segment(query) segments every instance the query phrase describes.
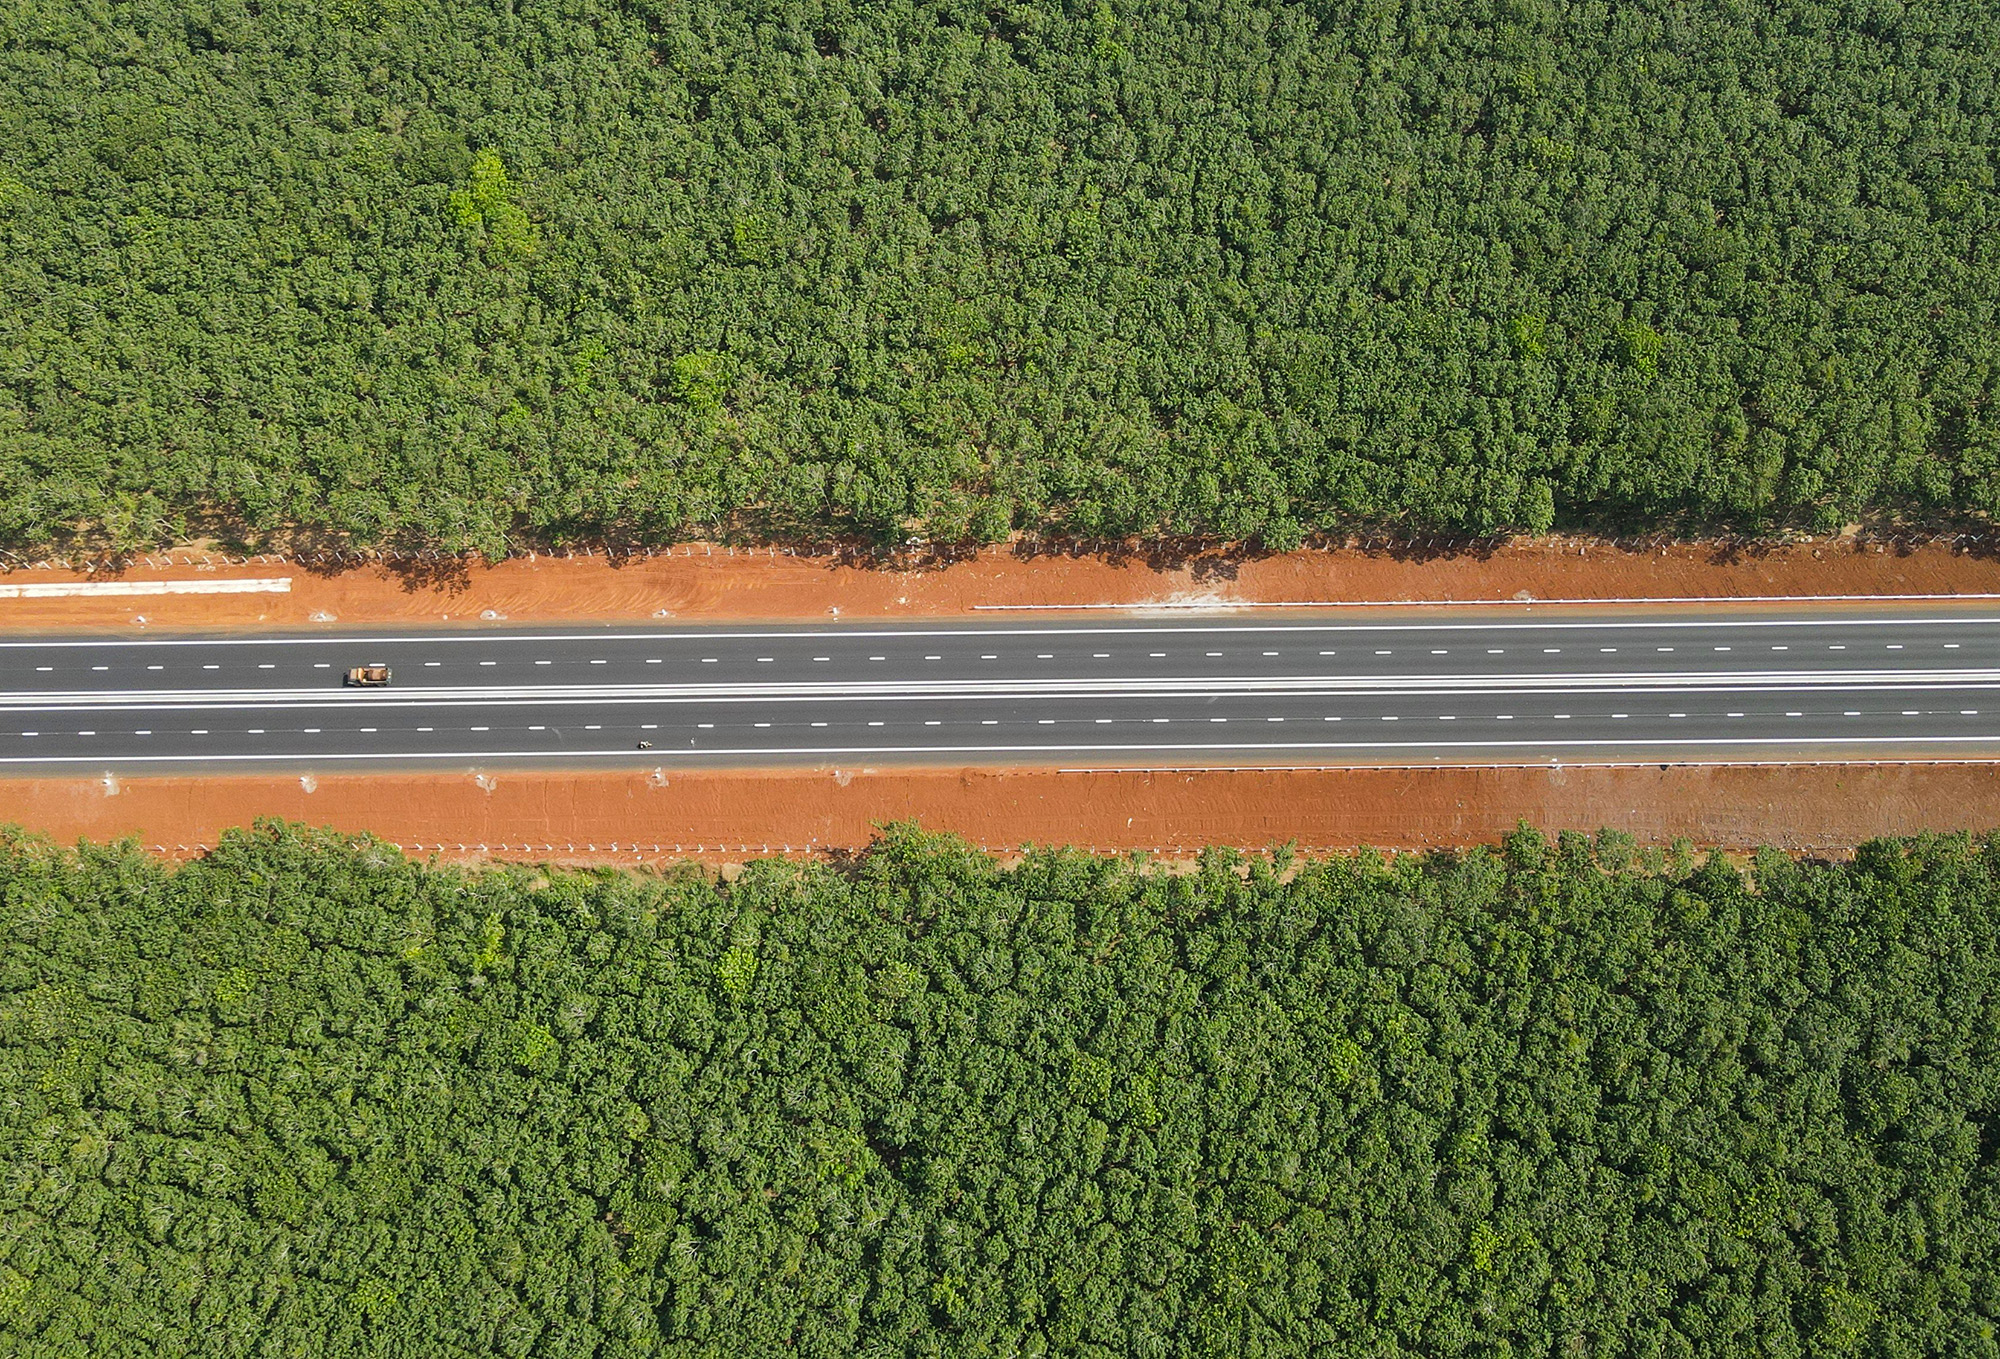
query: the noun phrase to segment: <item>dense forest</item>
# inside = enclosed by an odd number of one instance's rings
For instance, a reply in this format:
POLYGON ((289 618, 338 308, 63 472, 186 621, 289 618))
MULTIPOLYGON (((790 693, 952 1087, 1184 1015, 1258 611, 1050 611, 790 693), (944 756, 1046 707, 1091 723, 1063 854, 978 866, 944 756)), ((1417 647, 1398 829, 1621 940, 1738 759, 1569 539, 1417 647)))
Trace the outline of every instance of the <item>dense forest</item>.
POLYGON ((959 843, 898 828, 850 865, 756 864, 726 885, 689 868, 658 876, 427 867, 384 847, 267 824, 174 871, 129 850, 0 841, 0 1348, 17 1355, 1571 1355, 2000 1354, 2000 848, 1955 840, 1871 844, 1849 865, 1637 855, 1621 837, 1518 834, 1495 852, 1287 864, 1212 852, 1187 876, 1050 851, 1003 869, 959 843))
POLYGON ((1629 0, 461 0, 9 0, 0 25, 0 542, 18 547, 82 530, 107 543, 147 544, 224 516, 250 541, 300 529, 488 551, 605 533, 648 543, 724 533, 994 542, 1014 527, 1094 535, 1203 534, 1279 547, 1347 526, 1492 532, 1571 525, 1838 524, 1860 513, 1942 515, 2000 509, 2000 10, 1987 0, 1629 0))

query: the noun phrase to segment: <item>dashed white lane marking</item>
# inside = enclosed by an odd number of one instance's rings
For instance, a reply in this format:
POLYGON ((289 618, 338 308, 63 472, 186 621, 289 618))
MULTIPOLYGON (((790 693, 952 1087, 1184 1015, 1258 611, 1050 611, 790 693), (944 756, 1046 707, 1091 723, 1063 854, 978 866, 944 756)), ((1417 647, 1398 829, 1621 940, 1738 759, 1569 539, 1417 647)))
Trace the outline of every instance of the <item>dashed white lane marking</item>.
MULTIPOLYGON (((77 735, 82 736, 94 736, 97 734, 94 729, 92 730, 82 730, 78 731, 77 735)), ((260 729, 252 729, 257 734, 262 734, 260 729)))
POLYGON ((1777 651, 1788 651, 1790 647, 1783 645, 1773 645, 1770 650, 1777 651))
POLYGON ((1731 650, 1731 647, 1727 646, 1716 646, 1712 649, 1717 652, 1727 652, 1731 650))
POLYGON ((1328 722, 1338 722, 1342 720, 1339 716, 1327 716, 1322 719, 1328 722))
POLYGON ((1572 714, 1564 713, 1553 714, 1554 719, 1559 720, 1569 720, 1572 714))
MULTIPOLYGON (((774 658, 770 657, 760 657, 755 658, 757 663, 774 663, 774 658)), ((592 662, 596 664, 601 662, 592 662)))
POLYGON ((1742 718, 1746 715, 1742 712, 1736 712, 1732 711, 1727 713, 1726 716, 1733 719, 1738 718, 1742 718))
POLYGON ((1495 714, 1495 720, 1515 720, 1512 714, 1495 714))
POLYGON ((1046 725, 1054 725, 1054 719, 1048 719, 1039 719, 1037 724, 1046 725))
MULTIPOLYGON (((498 665, 497 660, 485 660, 478 662, 481 667, 494 667, 498 665)), ((593 664, 601 664, 604 662, 594 661, 593 664)))
POLYGON ((1827 649, 1837 651, 1847 649, 1844 644, 1830 644, 1827 649))
POLYGON ((442 662, 438 661, 427 661, 422 664, 427 668, 441 668, 442 662))
POLYGON ((217 664, 204 664, 202 668, 209 671, 219 670, 221 667, 217 664))
POLYGON ((25 731, 19 734, 25 738, 37 737, 40 735, 39 731, 25 731))
POLYGON ((1944 643, 1944 649, 1960 649, 1960 644, 1956 643, 1944 643))
POLYGON ((537 666, 549 666, 553 664, 552 660, 542 659, 537 659, 532 663, 537 666))
POLYGON ((929 726, 938 726, 942 725, 941 720, 926 720, 924 725, 929 726))
POLYGON ((659 725, 660 724, 641 724, 641 730, 657 730, 659 725))
POLYGON ((942 659, 941 655, 927 655, 923 658, 927 661, 938 661, 942 659))
POLYGON ((191 729, 189 734, 200 735, 210 734, 208 729, 191 729))
POLYGON ((1683 712, 1671 712, 1667 715, 1673 719, 1685 719, 1687 714, 1683 712))
MULTIPOLYGON (((698 723, 698 729, 713 729, 715 725, 714 723, 698 723)), ((870 725, 878 725, 872 723, 870 725)))
MULTIPOLYGON (((815 656, 811 658, 815 662, 823 663, 830 662, 830 657, 826 656, 815 656)), ((982 657, 982 659, 992 659, 989 657, 982 657)))
MULTIPOLYGON (((1105 658, 1109 658, 1110 653, 1092 653, 1093 658, 1103 659, 1105 658)), ((1275 653, 1265 653, 1268 654, 1277 654, 1275 653)))
POLYGON ((646 659, 646 664, 653 665, 663 664, 663 658, 653 657, 646 659))
POLYGON ((996 719, 983 719, 980 725, 999 725, 996 719))
POLYGON ((1393 654, 1391 650, 1378 649, 1373 653, 1379 656, 1385 656, 1393 654))
POLYGON ((374 733, 378 731, 378 728, 374 727, 362 727, 357 729, 358 731, 366 733, 374 733))
POLYGON ((1560 648, 1550 648, 1546 647, 1542 649, 1543 654, 1560 654, 1560 648))
POLYGON ((1053 659, 1053 655, 1049 653, 1038 653, 1037 659, 1053 659))
POLYGON ((435 732, 436 728, 433 726, 421 726, 416 729, 420 732, 435 732))
MULTIPOLYGON (((323 663, 314 663, 313 668, 320 669, 331 669, 331 663, 321 662, 323 663)), ((149 666, 148 669, 159 669, 164 668, 159 666, 149 666)))
POLYGON ((1849 717, 1858 717, 1861 715, 1859 711, 1855 710, 1846 710, 1843 715, 1849 717))
POLYGON ((586 730, 602 730, 602 724, 588 724, 583 728, 586 730))
POLYGON ((1978 710, 1960 710, 1960 715, 1965 715, 1969 716, 1978 715, 1978 710))
POLYGON ((813 722, 811 725, 816 728, 824 728, 830 725, 826 722, 820 721, 818 722, 813 722))
POLYGON ((1164 658, 1167 653, 1159 652, 1148 653, 1149 658, 1164 658))
POLYGON ((1150 720, 1154 724, 1168 724, 1171 719, 1163 718, 1154 718, 1150 720))
POLYGON ((1438 720, 1443 721, 1455 721, 1455 715, 1440 715, 1438 720))
MULTIPOLYGON (((882 721, 871 721, 867 723, 871 727, 881 727, 886 724, 882 721)), ((713 724, 705 724, 709 726, 713 724)))
POLYGON ((1280 655, 1280 652, 1267 650, 1262 652, 1262 655, 1268 657, 1274 657, 1280 655))
POLYGON ((547 730, 546 726, 540 725, 529 726, 529 731, 543 731, 547 730))
POLYGON ((1629 713, 1616 713, 1611 714, 1614 719, 1629 719, 1629 713))
POLYGON ((1500 655, 1505 654, 1504 649, 1498 648, 1488 648, 1485 654, 1492 655, 1500 655))
POLYGON ((1282 717, 1270 717, 1265 720, 1272 723, 1281 723, 1286 720, 1282 717))
POLYGON ((1786 711, 1785 716, 1789 718, 1798 718, 1803 716, 1802 711, 1786 711))
POLYGON ((1618 649, 1614 647, 1599 647, 1600 654, 1615 654, 1618 649))
POLYGON ((997 654, 982 654, 980 659, 986 661, 998 660, 997 654))
POLYGON ((1339 654, 1335 651, 1331 650, 1322 650, 1318 653, 1322 656, 1331 656, 1339 654))
POLYGON ((1915 716, 1920 715, 1918 710, 1903 710, 1901 715, 1910 716, 1915 716))
POLYGON ((472 726, 467 729, 474 731, 489 731, 492 729, 488 726, 472 726))
POLYGON ((772 724, 769 722, 757 722, 752 725, 758 728, 770 728, 772 724))
POLYGON ((149 736, 153 734, 152 729, 137 729, 133 734, 137 736, 149 736))
MULTIPOLYGON (((149 671, 160 671, 164 670, 164 665, 153 664, 146 667, 149 671)), ((329 668, 331 663, 320 663, 314 668, 329 668)))
POLYGON ((867 658, 871 662, 883 662, 887 660, 886 656, 880 655, 872 655, 867 658))
MULTIPOLYGON (((102 665, 95 665, 90 668, 94 671, 108 671, 111 667, 102 665)), ((272 665, 263 665, 258 668, 268 669, 275 668, 272 665)))
POLYGON ((1217 651, 1210 651, 1205 652, 1205 656, 1211 658, 1220 658, 1224 653, 1217 651))
MULTIPOLYGON (((322 729, 316 727, 312 728, 306 728, 302 729, 304 734, 320 734, 322 729)), ((151 734, 142 732, 141 734, 151 734)))
MULTIPOLYGON (((718 658, 710 657, 701 658, 701 663, 708 664, 714 664, 719 663, 718 658)), ((880 660, 880 657, 871 657, 870 660, 880 660)))
POLYGON ((1674 647, 1656 647, 1656 652, 1665 653, 1670 653, 1674 651, 1674 647))
POLYGON ((1385 722, 1391 722, 1399 720, 1398 716, 1392 715, 1385 715, 1380 719, 1385 722))
POLYGON ((1886 644, 1885 649, 1895 650, 1904 649, 1903 644, 1886 644))
POLYGON ((1208 720, 1212 723, 1226 723, 1229 719, 1218 717, 1213 717, 1208 720))
POLYGON ((1103 718, 1098 719, 1094 719, 1095 724, 1106 725, 1111 723, 1113 719, 1103 718))

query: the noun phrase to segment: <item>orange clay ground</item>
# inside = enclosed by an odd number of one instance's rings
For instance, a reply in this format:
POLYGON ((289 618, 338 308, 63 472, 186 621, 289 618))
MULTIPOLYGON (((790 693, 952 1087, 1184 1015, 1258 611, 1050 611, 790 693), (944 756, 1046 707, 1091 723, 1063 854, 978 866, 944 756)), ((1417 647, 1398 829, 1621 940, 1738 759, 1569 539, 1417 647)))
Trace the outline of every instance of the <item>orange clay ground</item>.
MULTIPOLYGON (((375 776, 0 780, 0 818, 61 839, 133 837, 177 855, 212 843, 221 829, 271 815, 358 831, 452 855, 597 863, 841 850, 864 844, 877 824, 907 818, 999 849, 1028 842, 1180 852, 1203 844, 1414 847, 1491 841, 1522 819, 1545 827, 1620 828, 1652 843, 1685 836, 1704 844, 1838 850, 1874 835, 2000 826, 2000 764, 1914 763, 1836 766, 1445 769, 1080 774, 993 770, 610 773, 483 771, 375 776)), ((700 547, 608 567, 603 559, 522 559, 419 579, 380 567, 325 574, 273 558, 239 565, 132 567, 119 580, 290 577, 289 594, 0 600, 0 633, 81 627, 122 631, 434 623, 667 622, 972 615, 986 605, 1045 606, 1355 602, 2000 594, 2000 560, 1933 546, 1905 553, 1837 540, 1739 555, 1701 544, 1623 552, 1602 543, 1521 543, 1488 553, 1422 558, 1349 551, 1262 558, 1198 557, 1157 569, 1139 560, 988 552, 944 569, 897 571, 700 547)), ((0 585, 87 579, 51 569, 0 575, 0 585)))
POLYGON ((1492 842, 1522 819, 1544 828, 1620 828, 1651 844, 1685 837, 1704 845, 1838 851, 1875 835, 2000 827, 2000 769, 1986 763, 1609 768, 1605 767, 1067 774, 1049 771, 931 770, 631 774, 492 771, 435 775, 24 780, 0 781, 0 820, 22 823, 60 840, 133 838, 174 858, 200 853, 225 829, 265 815, 377 834, 417 854, 534 861, 635 863, 690 858, 726 863, 753 857, 826 853, 865 845, 879 825, 899 819, 955 831, 996 852, 1029 843, 1184 854, 1211 843, 1259 849, 1290 841, 1307 851, 1337 851, 1363 844, 1416 848, 1492 842))
MULTIPOLYGON (((288 578, 289 593, 76 599, 0 598, 0 632, 52 628, 140 629, 498 622, 767 620, 972 615, 992 606, 1045 606, 1596 599, 2000 593, 2000 559, 1933 546, 1906 552, 1842 539, 1740 554, 1703 543, 1625 552, 1599 542, 1522 542, 1489 552, 1423 557, 1356 551, 1306 552, 1259 558, 1204 554, 1156 569, 1139 557, 1027 556, 999 547, 944 568, 896 570, 841 564, 832 559, 692 546, 648 559, 518 559, 448 571, 371 566, 331 574, 273 557, 201 569, 199 555, 175 554, 165 570, 139 564, 114 578, 123 581, 288 578)), ((23 569, 0 574, 0 585, 43 585, 99 579, 61 570, 23 569)))

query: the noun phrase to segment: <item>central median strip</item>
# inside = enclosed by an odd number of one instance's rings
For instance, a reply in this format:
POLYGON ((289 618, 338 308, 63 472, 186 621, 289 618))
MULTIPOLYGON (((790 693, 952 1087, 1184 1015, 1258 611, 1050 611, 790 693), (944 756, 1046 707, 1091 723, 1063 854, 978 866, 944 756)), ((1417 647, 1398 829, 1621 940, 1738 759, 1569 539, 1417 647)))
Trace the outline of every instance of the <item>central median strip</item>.
POLYGON ((330 689, 65 691, 0 695, 0 711, 58 712, 259 708, 369 709, 506 705, 747 702, 964 701, 1012 699, 1347 696, 1363 697, 1450 693, 1494 694, 1847 691, 1983 688, 2000 686, 2000 668, 1905 670, 1571 673, 1550 675, 1456 676, 1424 675, 1004 680, 559 686, 464 686, 358 693, 330 689))

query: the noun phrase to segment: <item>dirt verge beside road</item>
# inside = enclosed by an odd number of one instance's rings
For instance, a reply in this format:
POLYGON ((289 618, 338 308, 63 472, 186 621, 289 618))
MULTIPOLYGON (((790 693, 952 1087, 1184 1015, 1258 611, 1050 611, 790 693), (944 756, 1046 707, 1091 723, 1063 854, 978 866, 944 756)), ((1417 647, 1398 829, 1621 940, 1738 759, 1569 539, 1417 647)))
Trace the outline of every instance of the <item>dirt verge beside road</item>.
MULTIPOLYGON (((1935 544, 1905 552, 1845 539, 1745 553, 1705 543, 1626 551, 1600 542, 1522 541, 1487 552, 1429 556, 1350 550, 1251 558, 1214 554, 1158 565, 1135 558, 1027 556, 999 547, 947 567, 911 570, 867 568, 816 558, 693 546, 649 558, 516 559, 489 566, 366 567, 332 573, 272 556, 232 565, 182 554, 134 566, 116 578, 127 586, 155 581, 289 580, 285 593, 0 598, 0 631, 76 627, 165 629, 499 622, 768 620, 968 615, 985 608, 1394 601, 1476 601, 2000 593, 2000 560, 1935 544)), ((0 576, 10 586, 84 583, 97 578, 60 570, 26 569, 0 576)))
POLYGON ((1075 773, 981 769, 644 773, 487 772, 438 775, 0 780, 0 819, 64 840, 132 837, 175 858, 197 853, 226 829, 266 815, 376 834, 415 852, 470 858, 626 864, 688 858, 727 862, 771 854, 825 853, 863 846, 882 823, 911 819, 999 851, 1030 842, 1181 854, 1212 844, 1260 848, 1292 840, 1308 850, 1458 846, 1494 841, 1521 820, 1547 828, 1620 828, 1651 844, 1682 837, 1732 850, 1768 843, 1799 850, 1839 850, 1880 835, 2000 828, 2000 775, 1990 763, 1889 763, 1862 765, 1608 767, 1075 773))

